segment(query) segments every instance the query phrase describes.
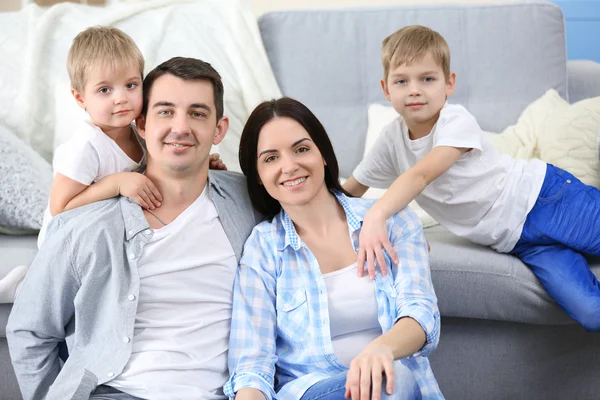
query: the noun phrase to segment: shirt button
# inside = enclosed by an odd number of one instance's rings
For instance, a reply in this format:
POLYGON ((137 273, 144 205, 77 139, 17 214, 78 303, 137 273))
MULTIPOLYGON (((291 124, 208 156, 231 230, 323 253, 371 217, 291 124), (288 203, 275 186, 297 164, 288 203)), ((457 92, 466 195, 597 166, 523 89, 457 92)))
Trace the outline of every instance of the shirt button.
POLYGON ((113 372, 109 372, 107 375, 109 376, 107 377, 113 377, 114 375, 114 373, 113 372))
POLYGON ((568 180, 565 182, 570 183, 571 183, 571 180, 568 180))
POLYGON ((135 300, 135 295, 131 294, 128 296, 128 300, 132 301, 135 300))
POLYGON ((134 253, 130 253, 129 255, 129 259, 133 260, 135 258, 135 254, 134 253))
POLYGON ((151 234, 151 230, 147 229, 143 232, 147 235, 150 235, 151 234))
POLYGON ((124 343, 128 343, 132 340, 128 337, 124 337, 123 340, 124 343))
POLYGON ((133 230, 129 230, 128 233, 130 236, 133 232, 133 230))

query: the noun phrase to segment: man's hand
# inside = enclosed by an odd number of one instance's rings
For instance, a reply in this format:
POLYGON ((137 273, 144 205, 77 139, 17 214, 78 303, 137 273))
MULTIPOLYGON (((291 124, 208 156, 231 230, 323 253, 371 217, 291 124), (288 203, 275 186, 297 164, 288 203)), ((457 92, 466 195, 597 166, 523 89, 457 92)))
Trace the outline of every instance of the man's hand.
POLYGON ((398 264, 398 258, 389 240, 388 233, 386 227, 385 219, 378 215, 376 210, 372 208, 365 215, 359 239, 358 260, 358 273, 361 278, 364 274, 364 265, 366 260, 368 267, 368 273, 371 280, 375 279, 375 260, 377 260, 381 269, 382 274, 385 275, 388 273, 387 266, 383 252, 384 247, 392 259, 394 263, 398 264))
POLYGON ((162 196, 157 188, 149 178, 142 174, 134 172, 124 172, 119 173, 118 184, 119 194, 130 198, 139 204, 142 208, 151 210, 161 206, 162 196))
POLYGON ((227 168, 223 161, 220 158, 220 157, 219 153, 215 153, 210 155, 209 160, 209 168, 215 170, 227 170, 227 168))
POLYGON ((386 379, 386 390, 387 394, 392 394, 394 390, 394 385, 393 350, 388 346, 374 341, 367 346, 358 356, 351 361, 349 370, 347 376, 345 398, 350 398, 353 400, 381 400, 382 381, 384 372, 386 379))

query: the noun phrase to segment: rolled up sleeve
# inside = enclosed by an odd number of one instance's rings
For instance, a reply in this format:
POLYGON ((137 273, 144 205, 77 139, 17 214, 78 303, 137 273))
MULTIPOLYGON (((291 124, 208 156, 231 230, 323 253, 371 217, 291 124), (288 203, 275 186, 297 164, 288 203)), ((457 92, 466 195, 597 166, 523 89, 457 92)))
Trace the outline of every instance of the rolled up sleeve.
POLYGON ((394 285, 398 295, 396 299, 397 317, 395 322, 401 318, 410 317, 419 323, 426 335, 426 344, 412 357, 427 356, 438 346, 440 331, 440 316, 436 297, 431 279, 429 259, 429 254, 421 223, 413 212, 407 209, 391 218, 391 233, 390 237, 393 246, 399 258, 398 270, 395 278, 394 285))

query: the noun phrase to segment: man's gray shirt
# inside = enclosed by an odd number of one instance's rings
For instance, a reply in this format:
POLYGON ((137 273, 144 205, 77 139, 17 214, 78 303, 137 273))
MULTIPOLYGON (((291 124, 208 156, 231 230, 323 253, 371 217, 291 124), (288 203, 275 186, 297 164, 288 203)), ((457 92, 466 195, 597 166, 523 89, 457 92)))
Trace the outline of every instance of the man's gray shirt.
MULTIPOLYGON (((130 358, 140 283, 137 261, 152 232, 141 208, 125 196, 88 205, 56 216, 48 228, 46 239, 31 266, 10 315, 6 333, 13 364, 24 399, 87 399, 95 387, 110 380, 120 373, 130 358), (57 344, 66 338, 70 356, 61 369, 57 344)), ((252 207, 247 194, 245 178, 241 174, 209 171, 209 195, 216 208, 225 232, 239 261, 245 241, 260 218, 252 207)))

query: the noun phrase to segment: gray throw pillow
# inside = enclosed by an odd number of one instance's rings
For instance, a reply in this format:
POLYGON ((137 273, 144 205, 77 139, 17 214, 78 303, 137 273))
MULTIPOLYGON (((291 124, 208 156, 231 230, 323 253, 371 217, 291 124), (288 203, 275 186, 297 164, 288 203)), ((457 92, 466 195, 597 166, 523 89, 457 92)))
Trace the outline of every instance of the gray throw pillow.
POLYGON ((0 234, 25 234, 39 231, 42 223, 44 213, 48 200, 53 177, 51 165, 31 148, 17 137, 5 127, 0 125, 0 234))

